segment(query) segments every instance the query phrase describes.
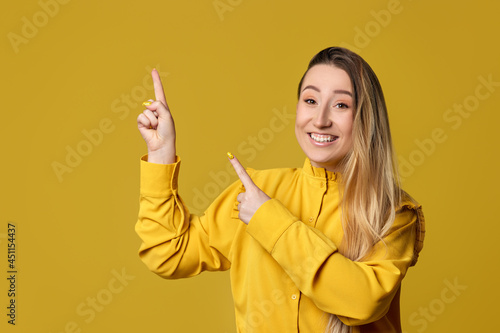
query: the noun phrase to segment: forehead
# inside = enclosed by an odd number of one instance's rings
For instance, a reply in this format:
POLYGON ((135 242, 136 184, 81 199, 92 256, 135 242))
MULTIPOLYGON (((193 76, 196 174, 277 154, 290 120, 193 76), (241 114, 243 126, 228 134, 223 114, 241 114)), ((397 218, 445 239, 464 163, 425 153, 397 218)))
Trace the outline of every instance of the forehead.
POLYGON ((330 89, 341 89, 349 91, 352 93, 352 85, 351 80, 347 72, 340 68, 336 67, 332 65, 323 64, 319 64, 314 66, 309 69, 304 78, 303 85, 301 86, 305 87, 308 85, 313 85, 319 88, 330 89))

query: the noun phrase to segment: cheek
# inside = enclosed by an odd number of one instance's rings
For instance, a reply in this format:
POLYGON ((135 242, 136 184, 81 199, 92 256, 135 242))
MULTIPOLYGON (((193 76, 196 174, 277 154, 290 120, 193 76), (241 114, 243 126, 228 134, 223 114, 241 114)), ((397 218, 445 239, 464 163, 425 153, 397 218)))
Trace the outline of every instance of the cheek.
POLYGON ((307 122, 307 121, 304 116, 305 115, 298 110, 297 110, 295 122, 295 134, 296 138, 300 144, 304 139, 304 134, 307 122))
POLYGON ((344 119, 341 130, 346 140, 347 147, 345 148, 350 149, 353 145, 353 121, 352 117, 349 117, 344 119))
POLYGON ((302 110, 298 107, 296 111, 295 127, 296 129, 303 128, 305 127, 308 121, 307 117, 307 113, 302 110))
POLYGON ((302 116, 301 118, 302 113, 297 109, 295 121, 295 132, 298 133, 299 129, 303 127, 302 122, 302 116))
POLYGON ((346 116, 343 121, 342 126, 343 127, 342 129, 345 136, 352 137, 353 127, 353 123, 354 121, 352 113, 348 114, 346 114, 346 116))
POLYGON ((295 123, 295 134, 297 138, 298 140, 299 138, 299 134, 301 131, 301 127, 299 122, 299 118, 297 116, 295 123))
POLYGON ((347 123, 346 129, 346 133, 350 139, 351 137, 352 139, 353 128, 352 123, 351 121, 348 125, 347 123))

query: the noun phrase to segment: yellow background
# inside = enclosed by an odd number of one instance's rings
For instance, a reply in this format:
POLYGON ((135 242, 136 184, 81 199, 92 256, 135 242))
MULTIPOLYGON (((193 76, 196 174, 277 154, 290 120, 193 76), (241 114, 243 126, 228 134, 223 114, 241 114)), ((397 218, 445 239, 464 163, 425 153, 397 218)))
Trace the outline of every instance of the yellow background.
POLYGON ((396 149, 404 166, 404 188, 423 204, 427 222, 427 239, 419 262, 403 282, 402 321, 405 332, 470 332, 495 330, 498 306, 498 198, 498 134, 500 95, 499 3, 485 0, 471 2, 418 0, 350 1, 266 1, 262 0, 144 1, 115 2, 67 0, 26 1, 2 3, 0 12, 2 129, 1 134, 0 304, 1 332, 235 332, 228 273, 206 273, 188 280, 164 281, 148 271, 136 255, 140 241, 133 230, 138 210, 139 158, 147 149, 136 128, 136 116, 143 110, 139 103, 154 96, 150 85, 148 68, 159 68, 177 127, 178 154, 182 156, 181 195, 194 212, 199 212, 234 175, 227 172, 226 150, 235 153, 247 167, 265 168, 302 166, 304 157, 294 137, 293 115, 296 101, 296 86, 310 58, 324 47, 335 45, 348 46, 359 52, 374 68, 385 91, 396 149), (8 221, 17 224, 17 315, 15 327, 7 324, 8 289, 6 237, 8 221), (73 148, 86 154, 79 159, 65 161, 73 148), (485 87, 480 78, 496 83, 485 87), (67 165, 57 173, 53 165, 67 165), (123 281, 116 278, 117 273, 127 276, 123 281), (452 109, 463 107, 462 116, 452 109))

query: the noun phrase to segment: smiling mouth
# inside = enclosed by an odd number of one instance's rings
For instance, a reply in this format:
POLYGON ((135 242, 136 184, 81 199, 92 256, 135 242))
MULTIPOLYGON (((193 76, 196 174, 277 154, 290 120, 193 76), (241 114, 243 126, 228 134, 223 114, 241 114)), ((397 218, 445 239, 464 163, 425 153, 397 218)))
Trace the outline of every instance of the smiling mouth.
POLYGON ((328 142, 332 142, 338 139, 339 138, 338 136, 323 134, 312 133, 308 133, 309 136, 315 141, 321 143, 328 142))

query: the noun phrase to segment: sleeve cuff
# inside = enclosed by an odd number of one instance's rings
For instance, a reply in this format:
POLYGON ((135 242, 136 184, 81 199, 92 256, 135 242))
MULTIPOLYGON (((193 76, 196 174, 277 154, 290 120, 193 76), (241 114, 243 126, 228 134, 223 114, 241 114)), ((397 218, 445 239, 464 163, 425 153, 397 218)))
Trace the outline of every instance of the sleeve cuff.
POLYGON ((150 163, 147 161, 148 155, 141 156, 140 167, 140 192, 142 196, 159 197, 163 197, 171 195, 173 192, 177 191, 178 185, 178 177, 181 159, 176 155, 176 162, 172 164, 160 164, 150 163))
POLYGON ((287 208, 282 203, 276 199, 270 199, 263 204, 256 212, 250 221, 247 228, 247 232, 264 247, 267 252, 272 253, 274 247, 277 241, 290 226, 298 220, 298 218, 291 214, 287 208))

